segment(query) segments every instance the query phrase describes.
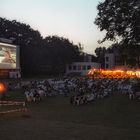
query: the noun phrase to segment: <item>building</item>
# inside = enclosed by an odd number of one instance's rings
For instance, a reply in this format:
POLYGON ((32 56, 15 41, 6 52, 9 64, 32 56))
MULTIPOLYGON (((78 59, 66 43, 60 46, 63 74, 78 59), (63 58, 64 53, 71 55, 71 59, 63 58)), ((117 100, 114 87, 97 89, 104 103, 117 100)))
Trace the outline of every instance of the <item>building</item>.
POLYGON ((115 68, 124 67, 126 65, 121 59, 121 57, 117 51, 115 52, 110 53, 106 52, 105 55, 105 59, 104 57, 105 61, 105 68, 107 69, 110 68, 108 69, 115 68))
POLYGON ((67 64, 66 67, 66 75, 86 75, 89 69, 90 70, 92 68, 100 68, 101 67, 100 63, 95 62, 93 58, 95 56, 88 54, 84 54, 83 59, 83 61, 81 62, 74 62, 70 64, 67 64))
POLYGON ((114 68, 115 64, 115 59, 114 61, 115 57, 114 53, 105 53, 105 66, 106 70, 108 68, 114 68))

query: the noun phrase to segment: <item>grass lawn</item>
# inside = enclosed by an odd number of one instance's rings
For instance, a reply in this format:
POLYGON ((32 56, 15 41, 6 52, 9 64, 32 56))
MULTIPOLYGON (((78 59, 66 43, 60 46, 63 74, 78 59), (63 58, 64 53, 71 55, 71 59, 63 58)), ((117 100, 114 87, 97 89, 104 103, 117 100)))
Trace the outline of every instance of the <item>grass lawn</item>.
MULTIPOLYGON (((78 106, 74 106, 69 103, 69 97, 65 97, 61 96, 44 98, 46 99, 39 103, 28 104, 27 107, 30 110, 26 113, 15 113, 8 115, 0 115, 0 139, 3 140, 63 140, 140 140, 140 102, 135 100, 131 101, 125 95, 115 94, 113 96, 84 105, 78 106)), ((20 95, 20 91, 16 91, 11 93, 13 96, 12 98, 16 97, 18 100, 22 100, 23 96, 20 95)))

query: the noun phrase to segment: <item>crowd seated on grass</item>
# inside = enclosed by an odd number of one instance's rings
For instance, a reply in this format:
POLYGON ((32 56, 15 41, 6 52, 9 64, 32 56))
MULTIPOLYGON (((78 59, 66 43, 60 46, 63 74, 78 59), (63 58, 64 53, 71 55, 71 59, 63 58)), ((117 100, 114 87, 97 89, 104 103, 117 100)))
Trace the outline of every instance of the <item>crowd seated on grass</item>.
POLYGON ((140 80, 136 78, 96 78, 80 77, 76 78, 56 78, 44 80, 26 81, 15 84, 13 84, 9 83, 9 91, 13 88, 22 88, 22 90, 25 95, 28 102, 34 102, 43 100, 46 97, 54 96, 62 94, 63 95, 67 97, 68 95, 70 98, 70 103, 74 105, 79 105, 84 104, 108 97, 115 93, 120 93, 125 94, 131 99, 136 99, 140 100, 140 80))

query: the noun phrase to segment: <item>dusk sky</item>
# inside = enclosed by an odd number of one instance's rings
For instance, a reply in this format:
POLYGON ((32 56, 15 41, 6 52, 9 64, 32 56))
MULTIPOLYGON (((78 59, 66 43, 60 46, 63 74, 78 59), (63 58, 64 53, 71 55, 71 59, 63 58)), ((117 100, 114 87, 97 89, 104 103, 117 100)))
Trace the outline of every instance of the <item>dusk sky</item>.
MULTIPOLYGON (((0 0, 0 16, 7 19, 12 20, 16 19, 17 21, 22 22, 28 24, 34 29, 39 31, 43 37, 50 35, 56 35, 68 38, 69 40, 74 42, 76 45, 79 41, 84 47, 84 51, 90 53, 94 53, 95 48, 101 46, 96 42, 104 37, 104 32, 100 32, 96 25, 94 25, 94 21, 96 16, 97 16, 97 10, 96 8, 99 2, 104 0, 0 0)), ((107 43, 105 43, 103 45, 107 46, 107 43)))

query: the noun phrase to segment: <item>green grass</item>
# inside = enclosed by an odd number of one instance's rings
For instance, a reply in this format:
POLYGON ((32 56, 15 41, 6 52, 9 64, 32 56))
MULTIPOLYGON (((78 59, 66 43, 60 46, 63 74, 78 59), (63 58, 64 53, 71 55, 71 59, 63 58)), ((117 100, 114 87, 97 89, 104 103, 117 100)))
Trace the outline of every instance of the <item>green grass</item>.
MULTIPOLYGON (((4 115, 0 116, 0 138, 4 140, 14 140, 15 138, 21 140, 140 140, 140 102, 135 100, 130 101, 127 96, 119 94, 115 94, 110 97, 100 100, 95 100, 97 101, 84 105, 78 106, 74 106, 69 103, 69 97, 65 97, 61 96, 47 98, 40 103, 36 103, 28 104, 27 107, 30 110, 26 113, 16 113, 8 115, 4 115)), ((19 92, 21 91, 16 91, 10 94, 13 94, 12 100, 15 95, 17 100, 22 100, 24 96, 19 92)))

